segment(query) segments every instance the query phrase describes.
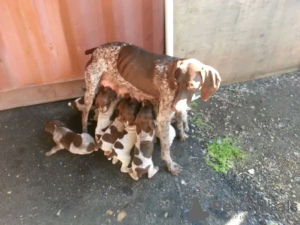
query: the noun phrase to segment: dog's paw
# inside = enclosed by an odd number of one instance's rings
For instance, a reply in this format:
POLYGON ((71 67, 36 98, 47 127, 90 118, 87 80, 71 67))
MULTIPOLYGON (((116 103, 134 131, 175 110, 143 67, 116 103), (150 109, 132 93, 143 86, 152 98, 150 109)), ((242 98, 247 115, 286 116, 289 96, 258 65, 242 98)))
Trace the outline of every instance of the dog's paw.
POLYGON ((180 136, 179 138, 181 142, 187 141, 186 140, 189 136, 185 133, 181 135, 180 136))
POLYGON ((189 130, 189 126, 185 126, 184 130, 185 132, 189 132, 190 128, 189 130))
POLYGON ((168 169, 171 173, 171 174, 176 176, 182 171, 182 167, 176 163, 174 162, 172 162, 169 166, 168 164, 168 169))

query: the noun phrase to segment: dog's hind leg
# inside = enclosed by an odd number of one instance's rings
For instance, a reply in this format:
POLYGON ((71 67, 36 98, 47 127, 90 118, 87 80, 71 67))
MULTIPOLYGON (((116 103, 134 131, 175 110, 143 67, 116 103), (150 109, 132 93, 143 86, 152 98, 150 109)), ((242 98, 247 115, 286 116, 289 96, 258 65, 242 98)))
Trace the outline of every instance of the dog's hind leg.
POLYGON ((87 125, 88 115, 94 99, 95 97, 97 88, 99 85, 100 80, 105 68, 104 66, 104 62, 99 60, 97 61, 93 61, 88 65, 86 69, 85 74, 86 91, 84 97, 84 108, 82 114, 82 128, 83 132, 87 132, 87 125))

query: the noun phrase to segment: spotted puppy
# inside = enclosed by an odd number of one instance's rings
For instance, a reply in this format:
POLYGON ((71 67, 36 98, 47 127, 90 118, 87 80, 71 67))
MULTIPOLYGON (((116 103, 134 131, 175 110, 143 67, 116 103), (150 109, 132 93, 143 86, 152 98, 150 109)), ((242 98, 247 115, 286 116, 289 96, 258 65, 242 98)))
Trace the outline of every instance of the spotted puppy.
POLYGON ((53 121, 48 121, 45 125, 45 130, 51 134, 53 135, 53 139, 56 144, 51 150, 46 153, 46 157, 56 153, 57 151, 65 149, 69 151, 74 154, 78 154, 83 155, 92 153, 93 151, 97 151, 97 148, 95 148, 95 144, 94 140, 90 135, 86 133, 78 134, 65 127, 65 124, 57 120, 51 120, 53 121))
MULTIPOLYGON (((125 128, 124 122, 123 121, 119 115, 118 115, 110 126, 106 129, 104 133, 101 137, 98 143, 98 147, 104 151, 104 155, 106 155, 110 160, 113 156, 112 151, 114 144, 118 138, 122 135, 125 128)), ((123 98, 119 103, 117 106, 117 113, 119 114, 120 109, 123 108, 123 105, 126 104, 127 98, 123 98)))
POLYGON ((115 109, 118 102, 118 99, 115 91, 114 91, 110 88, 101 86, 97 95, 95 99, 95 106, 96 106, 98 110, 97 125, 95 132, 95 138, 97 143, 99 142, 101 137, 104 133, 107 128, 111 125, 114 120, 116 116, 116 111, 115 109))
POLYGON ((158 166, 154 166, 152 159, 152 156, 154 148, 155 129, 154 126, 154 116, 151 104, 147 104, 141 108, 136 118, 135 122, 137 129, 137 141, 135 145, 134 152, 134 156, 131 168, 129 174, 135 181, 142 177, 142 175, 148 173, 148 178, 152 177, 158 172, 159 168, 158 166))
MULTIPOLYGON (((84 108, 84 97, 79 97, 81 98, 78 98, 73 101, 68 103, 68 107, 69 106, 75 110, 79 112, 83 112, 84 108)), ((99 110, 96 107, 94 103, 93 104, 91 107, 91 111, 92 109, 90 116, 89 115, 89 120, 96 121, 97 121, 98 115, 99 110)))
POLYGON ((119 108, 118 108, 121 121, 125 124, 125 129, 119 137, 114 144, 113 149, 113 159, 112 163, 114 164, 118 162, 120 160, 122 164, 121 171, 121 172, 126 173, 129 171, 128 165, 129 165, 131 160, 131 156, 130 154, 133 147, 136 142, 136 133, 135 118, 138 112, 140 107, 140 103, 135 99, 126 99, 125 101, 124 99, 124 104, 121 104, 119 108))

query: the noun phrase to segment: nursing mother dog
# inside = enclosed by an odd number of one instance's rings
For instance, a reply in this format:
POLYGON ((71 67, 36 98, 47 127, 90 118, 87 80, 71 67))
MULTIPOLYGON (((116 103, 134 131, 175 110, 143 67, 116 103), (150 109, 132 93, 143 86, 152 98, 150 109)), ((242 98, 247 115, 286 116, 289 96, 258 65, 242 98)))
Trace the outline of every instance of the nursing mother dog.
POLYGON ((170 172, 175 175, 181 172, 182 168, 177 163, 172 160, 170 153, 170 144, 169 131, 171 119, 175 113, 179 114, 187 109, 192 97, 196 91, 201 90, 201 97, 203 101, 208 100, 212 94, 218 90, 221 80, 219 73, 215 69, 210 66, 206 65, 195 59, 184 59, 152 53, 131 44, 118 42, 103 44, 94 50, 91 59, 86 68, 85 73, 86 90, 84 98, 85 105, 82 116, 82 123, 83 131, 87 131, 87 124, 88 114, 94 99, 99 83, 104 86, 109 87, 116 91, 118 95, 129 93, 131 97, 135 98, 139 101, 148 100, 153 104, 158 106, 157 119, 157 125, 160 133, 161 151, 161 157, 165 161, 170 172))

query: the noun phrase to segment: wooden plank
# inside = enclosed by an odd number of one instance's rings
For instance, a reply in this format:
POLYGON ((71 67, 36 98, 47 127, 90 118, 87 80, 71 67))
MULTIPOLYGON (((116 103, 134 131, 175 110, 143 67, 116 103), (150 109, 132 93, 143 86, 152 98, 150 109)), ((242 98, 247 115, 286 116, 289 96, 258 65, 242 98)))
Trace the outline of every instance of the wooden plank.
POLYGON ((83 79, 76 79, 78 80, 73 80, 57 83, 41 85, 28 86, 23 88, 6 91, 0 91, 0 110, 4 110, 19 107, 38 104, 45 103, 73 98, 79 97, 84 95, 84 90, 85 84, 83 79))

